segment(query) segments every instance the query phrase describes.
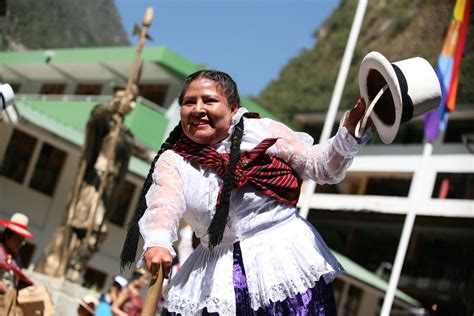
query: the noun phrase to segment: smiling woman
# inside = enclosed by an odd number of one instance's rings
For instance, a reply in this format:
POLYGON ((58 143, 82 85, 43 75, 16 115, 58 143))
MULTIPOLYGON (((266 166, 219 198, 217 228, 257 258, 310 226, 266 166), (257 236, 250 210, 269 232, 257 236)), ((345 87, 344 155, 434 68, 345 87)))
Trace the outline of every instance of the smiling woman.
POLYGON ((191 81, 182 98, 181 107, 181 126, 184 134, 193 141, 200 144, 211 145, 218 143, 227 137, 231 122, 231 118, 235 113, 239 105, 238 103, 229 104, 224 91, 218 86, 218 82, 204 77, 200 77, 191 81))
POLYGON ((335 137, 320 145, 313 145, 313 140, 308 134, 295 132, 280 122, 269 119, 259 119, 257 113, 249 113, 241 104, 236 84, 230 76, 220 71, 203 70, 189 76, 184 83, 179 99, 181 107, 181 121, 171 133, 156 156, 144 185, 134 221, 129 227, 121 257, 122 267, 133 262, 136 254, 139 228, 144 240, 144 251, 142 258, 148 270, 154 275, 163 267, 165 277, 169 277, 174 251, 172 244, 176 241, 179 222, 182 217, 191 227, 201 242, 169 282, 163 305, 169 314, 272 315, 293 314, 336 315, 331 281, 344 271, 314 227, 297 215, 297 205, 302 179, 311 179, 320 183, 336 183, 344 177, 353 157, 372 135, 368 128, 359 140, 353 136, 355 126, 364 113, 365 103, 360 99, 352 110, 347 112, 335 137))

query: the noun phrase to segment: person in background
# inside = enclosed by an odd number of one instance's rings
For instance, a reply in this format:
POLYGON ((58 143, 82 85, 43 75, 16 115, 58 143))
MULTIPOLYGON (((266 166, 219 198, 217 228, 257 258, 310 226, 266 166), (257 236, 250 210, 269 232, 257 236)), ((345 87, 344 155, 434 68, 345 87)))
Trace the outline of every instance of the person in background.
POLYGON ((17 295, 19 290, 26 285, 32 285, 32 283, 21 271, 22 266, 20 258, 20 252, 21 248, 25 243, 26 238, 30 239, 34 238, 32 233, 28 231, 28 217, 21 213, 15 213, 11 216, 10 221, 0 220, 0 225, 5 227, 0 240, 0 315, 8 315, 14 311, 17 305, 17 295))
POLYGON ((122 276, 119 275, 114 277, 112 284, 109 289, 107 293, 102 294, 100 297, 100 302, 95 311, 97 316, 113 316, 112 310, 112 306, 113 302, 117 299, 121 292, 127 287, 128 281, 122 276))
POLYGON ((351 111, 345 112, 335 136, 323 143, 317 145, 309 134, 294 131, 283 123, 248 112, 241 104, 236 83, 228 74, 214 70, 202 70, 187 76, 179 96, 181 121, 172 131, 156 155, 144 185, 134 220, 129 226, 121 257, 121 267, 134 263, 140 231, 144 240, 142 259, 152 275, 156 275, 159 268, 163 267, 165 278, 169 276, 175 251, 172 246, 177 238, 179 221, 183 218, 193 229, 200 243, 169 282, 163 306, 172 315, 206 314, 217 315, 336 315, 336 307, 331 283, 344 270, 315 228, 298 214, 297 206, 302 180, 313 180, 319 184, 340 182, 344 178, 353 158, 371 137, 371 128, 367 129, 360 138, 354 137, 355 127, 365 112, 365 103, 360 97, 351 111))
POLYGON ((137 316, 141 315, 144 303, 143 299, 141 295, 141 289, 147 285, 149 278, 147 271, 143 268, 139 268, 134 271, 131 276, 129 280, 128 286, 121 291, 117 299, 113 301, 112 306, 112 311, 113 315, 124 316, 126 315, 131 316, 137 316))
POLYGON ((96 315, 95 311, 95 307, 99 304, 99 301, 96 296, 91 294, 88 294, 78 300, 78 304, 79 304, 77 312, 78 312, 78 316, 89 316, 96 315))

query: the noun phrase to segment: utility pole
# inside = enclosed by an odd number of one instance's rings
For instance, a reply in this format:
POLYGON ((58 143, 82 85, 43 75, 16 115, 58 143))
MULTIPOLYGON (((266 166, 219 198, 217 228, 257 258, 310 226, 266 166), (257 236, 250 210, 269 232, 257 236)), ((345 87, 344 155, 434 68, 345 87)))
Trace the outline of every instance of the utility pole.
MULTIPOLYGON (((329 107, 319 142, 320 144, 329 139, 334 123, 346 80, 357 41, 365 13, 368 0, 359 0, 358 5, 353 22, 348 40, 341 64, 337 79, 329 107)), ((310 202, 314 193, 316 186, 316 182, 307 179, 302 202, 300 206, 299 215, 306 219, 308 215, 310 202)))

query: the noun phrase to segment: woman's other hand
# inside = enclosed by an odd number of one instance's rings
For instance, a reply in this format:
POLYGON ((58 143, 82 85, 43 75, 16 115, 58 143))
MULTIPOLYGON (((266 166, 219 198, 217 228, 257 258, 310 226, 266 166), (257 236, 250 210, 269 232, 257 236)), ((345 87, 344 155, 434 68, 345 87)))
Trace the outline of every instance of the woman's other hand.
POLYGON ((0 294, 5 294, 8 289, 4 282, 0 281, 0 294))
POLYGON ((164 278, 168 279, 172 264, 172 257, 170 253, 167 248, 156 246, 158 247, 150 247, 145 251, 144 255, 144 259, 147 270, 151 273, 152 277, 157 276, 159 269, 160 265, 163 264, 163 272, 164 278))
MULTIPOLYGON (((359 121, 363 118, 365 111, 366 107, 365 102, 363 98, 359 98, 354 107, 349 111, 345 118, 344 125, 351 135, 352 134, 355 138, 355 129, 359 121)), ((365 129, 366 128, 367 129, 372 123, 372 122, 369 116, 365 129)), ((361 131, 362 135, 363 131, 361 131)))

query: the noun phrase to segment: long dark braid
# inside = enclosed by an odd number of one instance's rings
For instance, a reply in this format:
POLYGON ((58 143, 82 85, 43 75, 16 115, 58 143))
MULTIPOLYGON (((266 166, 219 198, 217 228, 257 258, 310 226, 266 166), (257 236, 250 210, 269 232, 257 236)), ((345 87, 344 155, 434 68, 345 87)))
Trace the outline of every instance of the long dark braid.
POLYGON ((228 223, 228 218, 230 199, 231 192, 234 186, 235 174, 236 167, 240 157, 240 146, 243 134, 244 126, 243 117, 235 127, 231 137, 231 149, 228 168, 224 177, 223 187, 215 214, 213 217, 208 229, 209 239, 209 248, 213 248, 219 244, 222 241, 225 228, 228 223))
POLYGON ((135 261, 139 238, 139 229, 138 222, 143 215, 147 208, 145 196, 149 189, 152 183, 152 175, 154 171, 156 163, 163 152, 174 147, 181 135, 182 131, 181 124, 179 123, 171 132, 160 148, 152 163, 147 177, 144 183, 139 200, 134 217, 128 225, 127 234, 122 249, 120 257, 121 261, 120 265, 121 271, 127 266, 130 267, 135 261))

